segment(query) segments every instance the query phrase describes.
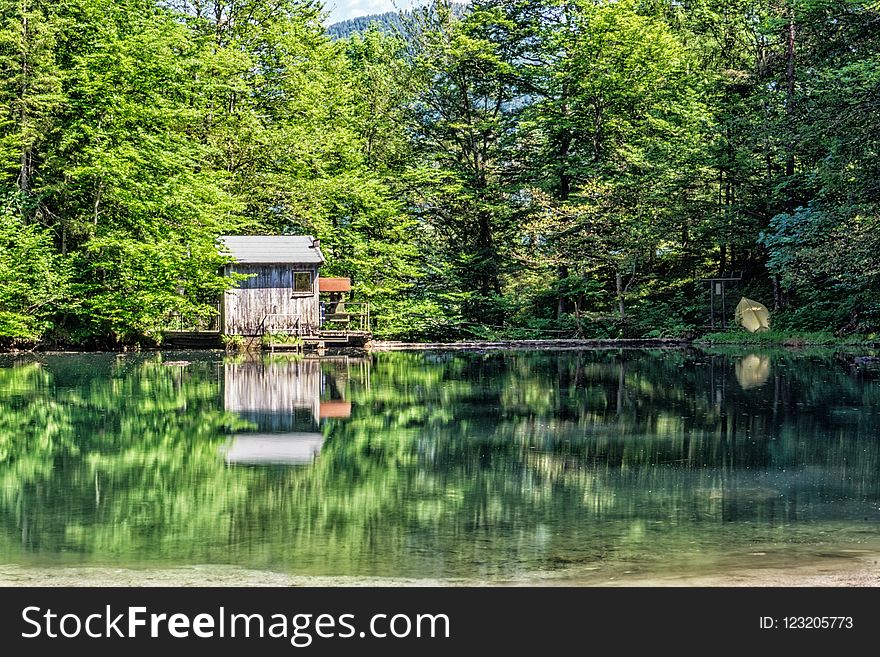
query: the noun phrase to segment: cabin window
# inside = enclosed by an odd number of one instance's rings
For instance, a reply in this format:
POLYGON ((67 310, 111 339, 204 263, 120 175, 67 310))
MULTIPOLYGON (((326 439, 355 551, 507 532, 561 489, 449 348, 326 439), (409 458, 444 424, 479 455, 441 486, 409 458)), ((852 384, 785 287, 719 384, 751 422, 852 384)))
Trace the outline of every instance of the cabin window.
POLYGON ((293 293, 312 293, 312 276, 311 272, 305 271, 293 271, 293 293))

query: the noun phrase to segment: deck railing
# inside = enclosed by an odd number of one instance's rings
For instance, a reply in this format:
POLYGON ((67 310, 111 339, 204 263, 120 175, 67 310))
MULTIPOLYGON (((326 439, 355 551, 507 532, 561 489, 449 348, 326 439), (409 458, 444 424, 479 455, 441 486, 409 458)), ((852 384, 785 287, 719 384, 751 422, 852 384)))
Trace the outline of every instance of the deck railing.
POLYGON ((302 335, 303 331, 302 316, 299 314, 287 314, 276 313, 264 315, 258 331, 258 335, 275 334, 302 335))
POLYGON ((353 331, 370 332, 370 308, 368 302, 321 302, 320 306, 321 316, 321 329, 327 331, 353 331))
MULTIPOLYGON (((320 328, 325 331, 351 332, 355 331, 369 333, 371 328, 370 306, 368 302, 337 303, 321 301, 320 306, 320 328)), ((301 315, 295 314, 272 313, 264 316, 257 330, 258 336, 270 333, 297 335, 305 335, 317 328, 313 325, 306 325, 301 315)), ((220 305, 217 303, 215 314, 194 321, 184 318, 177 313, 171 313, 167 316, 165 332, 220 332, 220 305)))
POLYGON ((165 321, 165 331, 176 332, 218 332, 220 329, 220 306, 219 302, 214 307, 214 313, 209 316, 199 318, 195 321, 185 318, 176 312, 172 312, 167 315, 165 321))

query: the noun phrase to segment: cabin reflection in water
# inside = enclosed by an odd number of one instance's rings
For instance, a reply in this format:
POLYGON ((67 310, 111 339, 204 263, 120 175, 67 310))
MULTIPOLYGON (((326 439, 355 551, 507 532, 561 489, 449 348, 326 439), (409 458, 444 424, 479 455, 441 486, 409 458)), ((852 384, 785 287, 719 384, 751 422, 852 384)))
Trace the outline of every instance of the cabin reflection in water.
POLYGON ((223 449, 225 459, 228 464, 257 465, 310 465, 318 456, 325 440, 319 426, 322 418, 347 418, 351 412, 351 403, 339 398, 339 388, 334 371, 324 371, 320 359, 294 359, 229 361, 224 364, 224 407, 255 426, 252 430, 234 435, 223 449))

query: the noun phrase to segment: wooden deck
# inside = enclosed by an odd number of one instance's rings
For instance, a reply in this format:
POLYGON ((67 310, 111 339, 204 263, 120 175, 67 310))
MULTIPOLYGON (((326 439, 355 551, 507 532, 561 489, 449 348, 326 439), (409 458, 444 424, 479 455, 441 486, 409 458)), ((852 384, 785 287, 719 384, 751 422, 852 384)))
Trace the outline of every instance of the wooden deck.
POLYGON ((185 331, 171 330, 163 332, 163 341, 162 345, 165 347, 179 349, 219 349, 223 348, 220 331, 185 331))
MULTIPOLYGON (((320 351, 339 348, 365 349, 372 338, 370 331, 348 331, 328 330, 313 332, 307 335, 299 336, 299 341, 293 344, 282 341, 264 343, 261 335, 243 336, 245 345, 255 349, 263 348, 269 351, 320 351)), ((164 331, 162 346, 175 349, 223 349, 223 344, 220 331, 164 331)))
POLYGON ((341 349, 345 348, 356 349, 365 349, 372 338, 371 333, 367 331, 318 331, 308 335, 299 336, 301 342, 297 344, 291 344, 284 342, 274 343, 270 341, 263 346, 270 351, 323 351, 327 349, 341 349))

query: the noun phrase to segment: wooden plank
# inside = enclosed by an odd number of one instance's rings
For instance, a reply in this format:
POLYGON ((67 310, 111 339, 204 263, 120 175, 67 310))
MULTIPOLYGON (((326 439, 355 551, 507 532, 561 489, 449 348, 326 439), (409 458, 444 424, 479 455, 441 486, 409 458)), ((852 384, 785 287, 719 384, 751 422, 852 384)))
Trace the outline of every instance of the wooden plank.
POLYGON ((370 343, 370 351, 421 350, 443 349, 453 351, 457 350, 502 349, 570 349, 648 348, 669 347, 675 348, 689 345, 689 341, 682 339, 657 339, 583 340, 574 339, 568 340, 552 340, 477 341, 449 343, 409 343, 389 341, 374 341, 370 343))
POLYGON ((165 331, 163 334, 163 346, 174 348, 215 349, 221 348, 222 344, 219 331, 165 331))

